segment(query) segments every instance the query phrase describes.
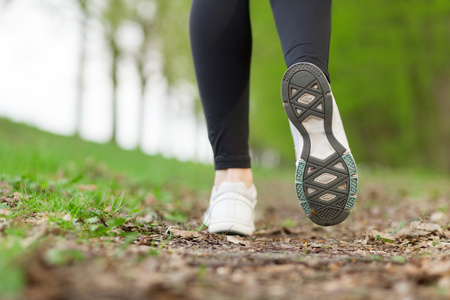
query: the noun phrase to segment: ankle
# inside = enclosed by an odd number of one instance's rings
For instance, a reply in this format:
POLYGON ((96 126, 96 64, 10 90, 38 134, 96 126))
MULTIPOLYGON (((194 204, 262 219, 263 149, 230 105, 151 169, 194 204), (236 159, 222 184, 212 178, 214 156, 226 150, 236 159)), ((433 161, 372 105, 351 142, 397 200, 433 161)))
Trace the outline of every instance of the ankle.
POLYGON ((222 182, 244 182, 244 184, 248 187, 246 188, 251 188, 253 184, 253 177, 252 172, 250 168, 229 168, 231 169, 216 170, 215 176, 215 180, 214 184, 216 191, 222 182))

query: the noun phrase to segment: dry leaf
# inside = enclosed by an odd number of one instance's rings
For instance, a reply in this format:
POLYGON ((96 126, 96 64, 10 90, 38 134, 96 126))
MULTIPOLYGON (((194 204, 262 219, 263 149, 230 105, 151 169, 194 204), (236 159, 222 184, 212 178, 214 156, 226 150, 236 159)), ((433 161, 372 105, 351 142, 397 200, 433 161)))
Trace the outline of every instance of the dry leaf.
POLYGON ((410 228, 414 229, 419 230, 430 232, 437 232, 441 234, 443 234, 443 230, 442 227, 437 224, 427 223, 422 223, 419 221, 414 221, 410 223, 410 228))
POLYGON ((239 244, 245 246, 251 246, 251 242, 246 240, 243 238, 239 236, 227 236, 227 240, 235 244, 239 244))
POLYGON ((174 229, 171 229, 170 231, 173 235, 175 237, 180 237, 184 239, 198 238, 201 236, 198 232, 194 231, 186 231, 174 229))

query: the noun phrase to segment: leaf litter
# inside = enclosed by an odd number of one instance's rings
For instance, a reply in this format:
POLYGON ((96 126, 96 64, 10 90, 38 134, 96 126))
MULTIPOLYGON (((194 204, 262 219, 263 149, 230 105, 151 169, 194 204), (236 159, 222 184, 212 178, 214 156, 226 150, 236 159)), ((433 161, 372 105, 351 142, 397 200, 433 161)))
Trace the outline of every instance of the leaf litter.
MULTIPOLYGON (((0 238, 5 238, 7 228, 30 226, 21 244, 27 248, 35 247, 31 254, 23 258, 21 263, 27 279, 26 288, 18 299, 269 299, 309 297, 315 299, 327 298, 342 299, 447 299, 450 295, 450 243, 449 216, 448 205, 450 194, 443 198, 413 199, 397 195, 394 203, 391 195, 383 192, 383 186, 367 187, 360 192, 359 202, 348 220, 334 227, 318 227, 302 215, 290 185, 280 182, 272 181, 262 185, 257 213, 257 230, 254 235, 247 237, 212 234, 202 227, 201 217, 206 205, 207 193, 189 193, 181 197, 190 209, 185 211, 187 221, 174 221, 171 203, 159 206, 153 195, 145 196, 147 205, 142 214, 118 215, 116 223, 100 218, 77 220, 69 213, 56 214, 41 212, 11 219, 0 218, 0 238), (62 230, 52 221, 55 217, 75 224, 83 222, 92 229, 103 225, 105 234, 81 239, 76 231, 62 230)), ((0 184, 1 203, 6 203, 10 209, 23 195, 13 196, 7 186, 0 184)))

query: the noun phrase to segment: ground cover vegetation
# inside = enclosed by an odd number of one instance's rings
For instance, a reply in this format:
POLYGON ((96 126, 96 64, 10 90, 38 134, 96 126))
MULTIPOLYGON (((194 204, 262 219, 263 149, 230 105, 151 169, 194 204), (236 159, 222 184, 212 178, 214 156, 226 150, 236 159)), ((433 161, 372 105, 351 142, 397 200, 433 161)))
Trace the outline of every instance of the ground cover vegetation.
POLYGON ((146 156, 136 151, 124 151, 111 144, 100 145, 83 141, 77 138, 56 136, 4 120, 0 122, 0 299, 272 299, 305 297, 347 299, 447 299, 450 295, 450 188, 448 175, 416 169, 399 170, 359 165, 361 183, 358 203, 349 219, 336 227, 320 227, 312 224, 302 213, 293 190, 291 169, 256 169, 256 183, 258 187, 257 230, 253 236, 245 237, 210 234, 201 225, 202 212, 206 209, 212 173, 211 167, 146 156))

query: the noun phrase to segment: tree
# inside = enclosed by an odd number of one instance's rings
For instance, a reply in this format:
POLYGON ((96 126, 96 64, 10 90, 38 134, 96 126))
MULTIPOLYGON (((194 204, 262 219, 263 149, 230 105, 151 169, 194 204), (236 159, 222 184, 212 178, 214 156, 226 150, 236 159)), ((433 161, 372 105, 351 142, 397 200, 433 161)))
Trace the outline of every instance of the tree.
POLYGON ((77 3, 81 14, 80 23, 80 45, 78 51, 78 67, 76 97, 76 107, 75 111, 76 125, 76 135, 80 135, 83 117, 82 116, 83 103, 84 91, 84 74, 86 57, 87 39, 87 32, 88 22, 90 15, 89 4, 90 0, 76 0, 75 2, 77 3))
POLYGON ((148 88, 148 80, 153 70, 149 65, 150 59, 150 51, 156 47, 152 44, 156 39, 155 25, 156 3, 152 0, 129 0, 127 2, 129 6, 129 18, 140 28, 142 37, 140 45, 138 50, 133 56, 139 78, 140 98, 138 120, 137 118, 138 128, 138 139, 140 145, 143 139, 143 134, 145 114, 145 106, 146 92, 148 88))
POLYGON ((116 34, 126 17, 127 11, 127 7, 124 0, 109 0, 100 17, 105 29, 105 36, 111 56, 110 67, 110 73, 112 84, 112 121, 111 119, 112 127, 112 132, 110 141, 116 143, 117 141, 117 130, 118 126, 117 117, 117 113, 118 69, 119 59, 122 53, 116 39, 116 34))

